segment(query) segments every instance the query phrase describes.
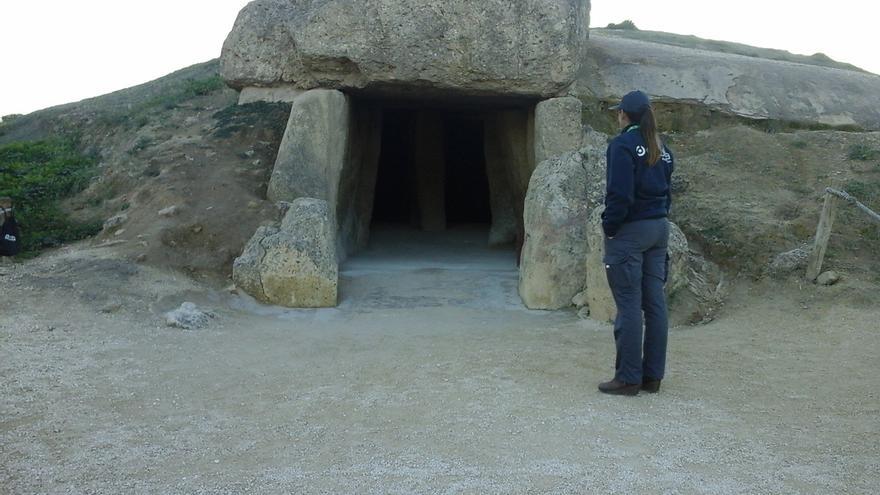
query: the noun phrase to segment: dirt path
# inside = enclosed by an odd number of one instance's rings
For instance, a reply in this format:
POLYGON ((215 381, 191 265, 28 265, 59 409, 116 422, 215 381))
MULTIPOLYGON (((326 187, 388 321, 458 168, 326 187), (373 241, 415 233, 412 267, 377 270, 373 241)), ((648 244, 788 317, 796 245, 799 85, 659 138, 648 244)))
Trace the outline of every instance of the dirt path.
POLYGON ((671 341, 669 375, 661 394, 626 398, 600 396, 594 385, 610 376, 613 348, 609 326, 578 320, 573 313, 530 312, 515 304, 515 271, 498 266, 487 270, 401 266, 385 276, 356 261, 343 270, 349 299, 339 309, 295 312, 258 308, 240 297, 207 291, 184 279, 115 259, 104 251, 73 249, 0 270, 0 493, 873 493, 880 482, 880 436, 879 431, 880 307, 858 287, 845 285, 825 290, 776 285, 738 286, 722 318, 704 327, 675 329, 671 341), (163 326, 160 313, 189 299, 219 314, 208 329, 187 332, 163 326), (459 296, 440 299, 423 291, 431 287, 459 287, 459 296), (486 305, 468 302, 477 293, 489 297, 486 305))

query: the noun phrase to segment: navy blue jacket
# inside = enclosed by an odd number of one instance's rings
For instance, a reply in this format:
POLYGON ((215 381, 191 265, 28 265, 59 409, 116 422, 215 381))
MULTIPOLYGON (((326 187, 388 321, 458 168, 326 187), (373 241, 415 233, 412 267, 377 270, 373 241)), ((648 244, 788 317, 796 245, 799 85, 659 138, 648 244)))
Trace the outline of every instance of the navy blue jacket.
POLYGON ((654 166, 647 166, 648 152, 646 144, 637 125, 630 125, 611 141, 607 150, 607 183, 605 203, 605 210, 602 216, 603 230, 607 236, 614 237, 623 224, 637 220, 667 217, 671 206, 671 178, 674 168, 674 159, 670 150, 665 145, 661 150, 661 158, 654 166))

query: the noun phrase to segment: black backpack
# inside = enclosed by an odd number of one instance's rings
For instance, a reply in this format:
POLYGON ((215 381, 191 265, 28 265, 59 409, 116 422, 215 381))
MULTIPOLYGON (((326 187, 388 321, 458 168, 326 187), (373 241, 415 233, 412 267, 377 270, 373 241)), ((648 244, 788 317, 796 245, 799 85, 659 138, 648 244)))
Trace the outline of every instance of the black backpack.
POLYGON ((13 256, 18 254, 21 249, 21 240, 20 229, 10 209, 7 209, 6 218, 0 229, 0 256, 13 256))

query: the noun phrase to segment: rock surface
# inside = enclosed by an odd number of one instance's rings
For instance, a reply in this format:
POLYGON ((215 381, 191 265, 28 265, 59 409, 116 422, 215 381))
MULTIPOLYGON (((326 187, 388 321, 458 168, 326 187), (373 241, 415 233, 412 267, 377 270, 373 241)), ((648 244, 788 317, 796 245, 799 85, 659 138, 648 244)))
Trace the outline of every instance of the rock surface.
POLYGON ((268 187, 267 196, 271 201, 292 201, 301 196, 326 200, 332 207, 336 206, 336 196, 348 146, 350 115, 350 104, 347 96, 336 90, 311 90, 297 97, 293 102, 287 128, 282 141, 268 187))
POLYGON ((334 307, 337 303, 338 269, 336 254, 335 225, 327 201, 310 198, 299 198, 294 201, 285 215, 280 227, 263 226, 258 229, 240 257, 235 260, 233 268, 233 278, 235 285, 261 302, 297 308, 334 307))
POLYGON ((790 274, 798 270, 805 270, 811 250, 810 246, 802 246, 789 251, 784 252, 777 255, 771 260, 768 266, 768 271, 770 275, 777 276, 782 276, 790 274))
POLYGON ((583 135, 582 126, 582 102, 575 97, 562 97, 545 100, 537 104, 535 110, 534 143, 535 163, 539 164, 545 160, 558 155, 581 148, 583 135))
POLYGON ((832 125, 854 125, 873 130, 880 129, 880 107, 877 103, 877 95, 880 91, 880 76, 861 72, 681 47, 624 38, 593 32, 590 37, 589 48, 578 80, 579 92, 608 101, 615 101, 633 88, 642 88, 658 101, 672 101, 704 105, 727 113, 744 117, 832 125))
POLYGON ((585 167, 586 158, 579 150, 540 163, 532 176, 525 202, 524 222, 525 226, 525 241, 521 257, 519 291, 525 305, 531 309, 558 309, 572 305, 573 297, 583 289, 585 274, 584 261, 587 249, 586 230, 590 210, 585 199, 588 188, 585 167))
POLYGON ((103 230, 108 231, 120 226, 128 221, 128 215, 123 213, 109 218, 103 223, 103 230))
POLYGON ((490 2, 474 2, 470 0, 331 0, 325 1, 255 0, 242 10, 222 49, 221 76, 234 88, 288 85, 301 89, 324 88, 398 88, 424 90, 451 90, 473 94, 507 94, 554 96, 574 81, 588 36, 590 1, 586 0, 494 0, 490 2))
POLYGON ((823 273, 817 278, 816 283, 823 286, 828 286, 836 284, 840 279, 840 275, 834 271, 828 271, 823 273))
POLYGON ((604 200, 606 135, 587 128, 579 131, 577 141, 585 144, 580 150, 567 153, 541 163, 532 175, 525 204, 525 241, 522 252, 519 290, 525 304, 532 309, 559 309, 573 304, 581 306, 572 299, 584 290, 585 265, 588 249, 586 236, 589 216, 604 200))
MULTIPOLYGON (((711 319, 726 295, 723 276, 719 268, 696 253, 690 250, 687 239, 677 225, 670 223, 669 255, 670 261, 666 290, 669 297, 669 312, 671 324, 697 323, 711 319)), ((588 234, 589 250, 586 260, 586 298, 591 318, 601 321, 613 321, 616 316, 617 310, 608 284, 603 260, 605 236, 601 224, 601 214, 604 208, 595 208, 590 216, 588 234)))

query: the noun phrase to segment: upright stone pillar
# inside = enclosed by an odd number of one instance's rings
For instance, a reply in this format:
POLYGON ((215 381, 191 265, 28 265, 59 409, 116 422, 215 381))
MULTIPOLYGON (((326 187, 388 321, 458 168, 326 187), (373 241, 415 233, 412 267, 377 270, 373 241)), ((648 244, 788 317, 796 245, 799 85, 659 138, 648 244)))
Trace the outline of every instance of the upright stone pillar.
POLYGON ((291 202, 300 197, 316 198, 328 201, 334 220, 336 216, 337 199, 341 176, 346 163, 349 148, 350 104, 348 97, 338 90, 309 90, 293 100, 287 128, 283 137, 267 192, 267 198, 274 202, 283 201, 291 202))
POLYGON ((416 119, 415 158, 417 194, 421 228, 427 231, 441 231, 446 229, 445 200, 445 163, 442 120, 438 115, 421 111, 416 119))
POLYGON ((340 246, 341 254, 350 254, 367 246, 369 238, 369 230, 374 202, 381 143, 382 115, 378 108, 366 105, 356 105, 353 109, 349 143, 350 149, 347 167, 341 178, 339 193, 340 204, 338 208, 340 246))
POLYGON ((539 165, 542 161, 580 148, 582 143, 582 103, 576 97, 559 97, 539 102, 535 109, 534 140, 535 166, 539 165))
POLYGON ((523 206, 530 177, 534 168, 534 164, 529 149, 529 112, 512 110, 495 113, 486 119, 484 136, 485 156, 490 188, 490 205, 492 209, 492 226, 490 232, 490 244, 500 244, 514 239, 521 245, 523 234, 523 206))
POLYGON ((571 305, 573 296, 583 290, 586 276, 587 226, 590 213, 587 200, 588 190, 588 179, 582 153, 575 151, 542 162, 533 173, 525 203, 524 223, 525 231, 525 243, 522 250, 519 283, 519 293, 525 305, 531 309, 560 309, 571 305))

